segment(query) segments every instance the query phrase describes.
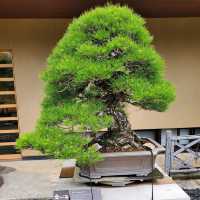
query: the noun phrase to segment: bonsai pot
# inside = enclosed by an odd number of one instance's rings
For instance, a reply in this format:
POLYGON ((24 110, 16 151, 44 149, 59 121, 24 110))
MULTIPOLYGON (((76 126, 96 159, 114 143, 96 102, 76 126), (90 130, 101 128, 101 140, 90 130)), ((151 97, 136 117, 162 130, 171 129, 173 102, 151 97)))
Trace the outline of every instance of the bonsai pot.
POLYGON ((151 139, 147 138, 142 138, 153 144, 155 147, 152 151, 148 150, 131 152, 121 152, 107 153, 103 153, 103 156, 104 160, 96 163, 97 164, 87 167, 81 167, 80 170, 80 175, 92 179, 105 177, 112 176, 126 176, 130 175, 135 176, 146 176, 151 173, 154 168, 155 164, 155 160, 157 155, 165 150, 162 146, 155 141, 151 139))

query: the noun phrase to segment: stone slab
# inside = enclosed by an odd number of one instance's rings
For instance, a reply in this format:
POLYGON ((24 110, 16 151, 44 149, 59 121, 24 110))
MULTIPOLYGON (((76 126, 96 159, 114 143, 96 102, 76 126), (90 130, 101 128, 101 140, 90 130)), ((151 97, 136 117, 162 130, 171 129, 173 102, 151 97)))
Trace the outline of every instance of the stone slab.
POLYGON ((44 159, 49 157, 37 150, 27 149, 23 149, 25 150, 21 150, 21 155, 23 160, 39 159, 44 159))
MULTIPOLYGON (((105 200, 151 200, 152 198, 151 191, 151 187, 148 183, 143 185, 137 185, 129 187, 117 188, 103 188, 102 191, 102 199, 105 200)), ((162 185, 155 185, 154 188, 154 200, 191 200, 188 196, 178 185, 174 184, 166 184, 162 185)))
MULTIPOLYGON (((0 190, 0 200, 28 199, 32 199, 52 197, 54 191, 62 190, 75 189, 90 188, 90 186, 82 183, 76 183, 72 178, 64 179, 60 179, 59 177, 62 166, 63 161, 59 160, 35 160, 31 161, 27 161, 1 162, 0 165, 8 168, 13 170, 4 170, 5 173, 0 174, 4 179, 4 183, 0 190)), ((138 184, 134 183, 126 187, 116 187, 116 188, 105 186, 98 187, 101 191, 103 200, 151 200, 151 183, 144 183, 138 184)), ((189 200, 189 198, 178 185, 169 178, 166 177, 154 184, 154 200, 189 200)))

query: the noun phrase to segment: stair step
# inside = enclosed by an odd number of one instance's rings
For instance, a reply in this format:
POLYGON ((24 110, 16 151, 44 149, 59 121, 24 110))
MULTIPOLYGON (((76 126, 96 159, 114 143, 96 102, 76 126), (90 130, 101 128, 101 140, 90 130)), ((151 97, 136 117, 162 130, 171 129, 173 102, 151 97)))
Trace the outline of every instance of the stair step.
POLYGON ((0 78, 0 81, 3 82, 10 82, 14 81, 14 78, 0 78))
POLYGON ((0 64, 0 68, 13 68, 13 64, 0 64))
POLYGON ((14 91, 0 91, 0 95, 15 95, 17 93, 14 91))
POLYGON ((16 108, 16 104, 1 104, 0 107, 0 109, 9 108, 16 108))
POLYGON ((11 146, 15 146, 16 144, 16 142, 0 142, 0 147, 11 146))
POLYGON ((0 121, 17 121, 19 119, 16 117, 0 117, 0 121))
POLYGON ((0 130, 0 134, 6 134, 19 133, 19 131, 20 130, 16 129, 11 130, 13 129, 9 130, 0 130))
POLYGON ((0 161, 4 161, 15 160, 21 160, 22 159, 21 154, 2 154, 4 155, 0 155, 0 161))

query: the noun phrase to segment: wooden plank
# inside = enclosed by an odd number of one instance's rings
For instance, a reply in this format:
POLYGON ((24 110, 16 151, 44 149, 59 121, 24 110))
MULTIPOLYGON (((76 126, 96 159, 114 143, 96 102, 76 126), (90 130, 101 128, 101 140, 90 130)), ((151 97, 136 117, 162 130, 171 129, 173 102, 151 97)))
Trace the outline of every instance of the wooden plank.
POLYGON ((4 155, 0 155, 0 161, 4 161, 15 160, 21 160, 22 159, 21 154, 2 154, 4 155))
POLYGON ((0 53, 12 53, 12 49, 0 49, 0 53))
POLYGON ((172 170, 169 172, 176 173, 187 173, 200 172, 200 168, 191 168, 193 169, 189 168, 191 169, 184 169, 176 170, 172 170))
POLYGON ((15 95, 17 93, 14 91, 0 91, 0 95, 15 95))
MULTIPOLYGON (((0 13, 0 18, 73 18, 78 16, 86 10, 88 10, 97 6, 103 6, 108 2, 105 0, 94 0, 86 1, 74 0, 73 1, 67 0, 32 0, 16 0, 18 1, 10 0, 2 0, 0 3, 1 12, 0 13)), ((137 13, 144 17, 150 17, 150 18, 154 17, 158 18, 159 17, 196 17, 200 16, 200 0, 139 0, 115 0, 113 3, 125 4, 129 7, 134 9, 137 13)))
POLYGON ((0 81, 3 82, 10 82, 14 81, 14 78, 0 78, 0 81))
POLYGON ((166 144, 165 159, 165 172, 168 176, 170 171, 170 170, 172 167, 172 159, 171 161, 172 154, 171 156, 172 152, 172 144, 173 146, 172 141, 172 135, 173 135, 171 130, 167 130, 166 133, 167 133, 166 138, 166 144))
POLYGON ((189 140, 200 139, 200 136, 196 135, 188 135, 186 136, 173 136, 172 139, 176 141, 179 140, 189 140))
POLYGON ((9 130, 0 130, 0 134, 8 134, 15 133, 19 133, 19 131, 20 130, 16 129, 11 130, 13 129, 9 130))
POLYGON ((0 142, 0 147, 11 146, 15 146, 16 144, 16 142, 0 142))
POLYGON ((0 64, 0 68, 13 68, 13 64, 0 64))
POLYGON ((16 108, 16 104, 1 104, 0 107, 0 109, 9 108, 16 108))
POLYGON ((0 117, 0 121, 17 121, 18 119, 18 117, 0 117))

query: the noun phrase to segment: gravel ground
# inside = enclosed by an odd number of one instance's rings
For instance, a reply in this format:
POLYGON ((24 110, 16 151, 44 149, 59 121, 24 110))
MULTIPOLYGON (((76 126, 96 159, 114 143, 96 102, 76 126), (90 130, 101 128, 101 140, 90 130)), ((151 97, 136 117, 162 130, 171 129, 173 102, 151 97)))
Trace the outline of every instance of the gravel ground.
POLYGON ((190 190, 186 189, 184 190, 191 198, 191 200, 200 200, 200 189, 196 188, 198 189, 188 189, 190 190))
POLYGON ((182 180, 175 179, 175 182, 182 188, 186 189, 190 190, 188 189, 193 189, 200 188, 200 179, 180 179, 182 180))

